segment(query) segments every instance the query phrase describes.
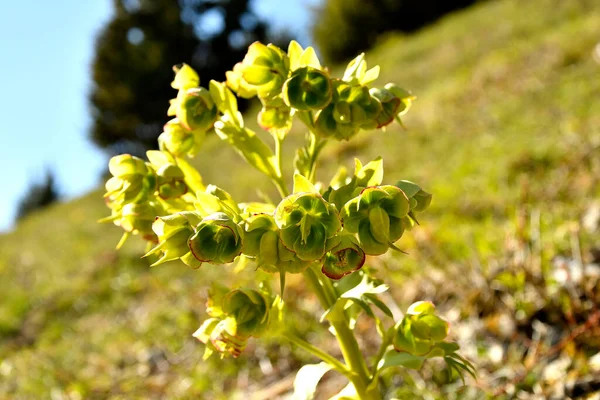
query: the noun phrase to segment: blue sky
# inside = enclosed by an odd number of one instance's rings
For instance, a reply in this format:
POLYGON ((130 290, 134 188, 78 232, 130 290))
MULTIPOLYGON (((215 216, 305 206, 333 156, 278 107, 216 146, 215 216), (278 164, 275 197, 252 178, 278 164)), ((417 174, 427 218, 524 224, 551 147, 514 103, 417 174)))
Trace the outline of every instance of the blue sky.
MULTIPOLYGON (((2 179, 2 189, 0 195, 0 231, 9 230, 13 223, 16 204, 33 181, 42 181, 47 167, 54 172, 62 194, 68 199, 81 195, 101 184, 99 175, 107 160, 103 153, 87 140, 87 131, 91 122, 87 99, 90 86, 90 65, 92 61, 95 35, 111 16, 111 0, 57 0, 34 2, 11 2, 9 6, 4 5, 0 14, 0 118, 0 172, 2 179)), ((257 14, 270 20, 276 30, 293 26, 306 45, 311 8, 320 0, 254 0, 253 6, 257 14)))

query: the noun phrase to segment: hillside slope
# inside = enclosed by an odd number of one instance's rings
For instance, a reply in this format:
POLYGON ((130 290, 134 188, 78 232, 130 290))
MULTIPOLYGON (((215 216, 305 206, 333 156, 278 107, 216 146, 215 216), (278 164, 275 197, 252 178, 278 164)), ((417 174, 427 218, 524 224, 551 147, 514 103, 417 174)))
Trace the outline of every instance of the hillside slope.
MULTIPOLYGON (((416 298, 433 298, 456 324, 452 326, 471 335, 472 350, 468 353, 480 367, 481 379, 471 396, 494 393, 486 384, 503 365, 491 361, 483 347, 507 343, 494 330, 476 331, 470 327, 475 316, 491 316, 489 324, 508 313, 524 313, 512 324, 532 326, 533 315, 555 300, 530 305, 527 283, 496 278, 498 269, 515 276, 551 275, 556 256, 574 257, 574 242, 583 262, 593 264, 599 232, 594 222, 581 224, 600 197, 600 3, 593 0, 495 0, 455 14, 411 37, 393 35, 386 38, 366 57, 370 65, 382 65, 381 83, 392 81, 412 91, 418 98, 405 121, 407 131, 395 127, 382 134, 361 132, 357 141, 328 147, 319 176, 324 180, 340 163, 350 167, 354 156, 366 161, 380 155, 385 159, 386 181, 413 179, 435 195, 431 211, 423 216, 422 225, 398 244, 411 255, 399 257, 390 255, 376 266, 392 271, 397 296, 405 305, 416 298)), ((201 361, 203 348, 190 337, 201 320, 207 282, 231 273, 231 267, 211 267, 192 272, 183 265, 170 264, 151 269, 139 258, 144 246, 133 239, 118 253, 113 249, 120 235, 119 228, 94 222, 107 214, 99 190, 67 204, 59 204, 29 217, 11 233, 0 236, 0 398, 62 398, 233 398, 232 388, 256 390, 292 374, 306 355, 272 344, 256 344, 244 358, 218 363, 201 361)), ((233 151, 212 138, 197 162, 206 182, 218 183, 241 201, 258 196, 253 189, 262 177, 242 165, 233 151)), ((596 303, 580 308, 558 301, 558 325, 564 335, 584 322, 596 303), (562 325, 568 310, 572 319, 562 325)), ((599 351, 598 343, 588 341, 587 347, 571 349, 574 361, 599 351)), ((509 356, 515 371, 523 370, 519 356, 509 356)), ((521 388, 517 373, 512 389, 530 391, 535 384, 521 388)), ((428 389, 437 396, 447 388, 435 385, 428 389)), ((302 288, 291 281, 291 293, 302 294, 302 288)), ((586 292, 588 302, 600 294, 586 292)), ((299 330, 314 329, 299 322, 299 330)))

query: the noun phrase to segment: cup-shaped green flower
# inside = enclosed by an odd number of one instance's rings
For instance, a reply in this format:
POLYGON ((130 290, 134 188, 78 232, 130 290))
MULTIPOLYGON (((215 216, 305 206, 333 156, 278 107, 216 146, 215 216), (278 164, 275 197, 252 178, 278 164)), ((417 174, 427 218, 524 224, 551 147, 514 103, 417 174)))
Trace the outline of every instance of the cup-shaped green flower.
POLYGON ((341 222, 336 208, 323 199, 321 195, 317 193, 300 192, 290 195, 280 202, 275 211, 275 221, 281 232, 280 237, 284 246, 296 254, 301 260, 308 261, 320 260, 325 253, 327 240, 334 236, 341 229, 341 222))
POLYGON ((336 236, 329 240, 328 247, 330 248, 323 259, 322 272, 328 277, 332 279, 337 280, 361 268, 365 262, 366 256, 355 237, 353 235, 342 233, 341 235, 336 236))
POLYGON ((243 81, 256 91, 259 97, 267 99, 280 95, 282 86, 288 75, 289 65, 289 61, 287 55, 278 47, 271 44, 267 45, 258 42, 254 42, 249 48, 240 68, 240 71, 243 81))
POLYGON ((126 204, 143 202, 145 198, 154 193, 156 182, 155 176, 142 159, 126 154, 112 157, 109 163, 109 170, 113 176, 105 184, 106 191, 105 198, 109 207, 118 211, 126 204))
POLYGON ((402 219, 407 216, 409 209, 409 202, 404 192, 395 186, 386 185, 382 186, 370 187, 363 190, 359 196, 347 202, 344 206, 341 213, 345 230, 351 233, 357 233, 361 247, 367 255, 380 255, 385 253, 391 244, 400 238, 404 231, 402 219))
POLYGON ((187 265, 193 268, 197 268, 201 266, 201 262, 196 259, 191 252, 187 242, 194 233, 193 226, 197 225, 201 220, 200 216, 192 212, 182 212, 157 218, 152 225, 152 229, 158 238, 160 243, 143 256, 145 257, 156 254, 160 254, 160 258, 150 266, 155 266, 165 262, 180 259, 187 265))
POLYGON ((243 248, 243 253, 248 256, 255 258, 259 267, 266 268, 268 271, 277 270, 276 267, 278 259, 278 253, 279 231, 272 215, 268 214, 255 214, 246 220, 243 248))
POLYGON ((429 302, 420 301, 411 305, 403 319, 396 327, 396 332, 393 341, 394 348, 400 352, 405 352, 419 356, 424 356, 431 352, 437 344, 441 342, 448 336, 449 324, 435 314, 435 306, 429 302))
POLYGON ((188 244, 189 248, 196 259, 202 262, 208 262, 214 264, 222 264, 231 263, 242 252, 243 238, 243 229, 238 225, 226 213, 217 212, 206 217, 197 225, 195 234, 189 239, 188 244))
POLYGON ((152 229, 152 225, 156 216, 156 211, 153 206, 148 203, 131 203, 124 205, 120 213, 120 218, 114 222, 125 230, 125 231, 136 235, 139 234, 147 238, 154 238, 154 233, 152 229))
POLYGON ((196 130, 207 131, 212 127, 217 118, 217 108, 208 90, 200 87, 201 88, 192 88, 185 91, 180 91, 176 101, 175 113, 182 126, 189 130, 196 130))
POLYGON ((360 129, 367 129, 372 127, 382 109, 382 106, 378 99, 371 96, 367 87, 358 85, 351 85, 345 82, 338 80, 334 82, 334 94, 333 99, 329 106, 319 112, 315 121, 315 128, 316 132, 325 137, 333 137, 339 140, 348 140, 359 132, 360 129))
POLYGON ((163 200, 172 199, 180 197, 189 191, 184 180, 185 176, 182 170, 176 164, 165 164, 157 170, 158 190, 158 194, 163 200))
POLYGON ((175 118, 166 123, 162 132, 158 139, 159 147, 162 151, 167 151, 175 156, 181 157, 185 155, 192 157, 197 154, 206 136, 206 131, 198 129, 191 131, 183 127, 178 119, 175 118))
POLYGON ((268 327, 271 306, 265 296, 257 291, 249 289, 238 289, 230 292, 223 297, 221 306, 217 307, 218 313, 213 313, 213 317, 205 321, 193 336, 209 346, 210 350, 238 357, 245 348, 250 337, 258 337, 265 332, 268 327))
POLYGON ((323 109, 328 105, 332 98, 333 93, 331 80, 326 73, 316 68, 310 67, 303 67, 294 71, 290 77, 285 82, 283 88, 283 98, 286 104, 291 107, 300 111, 319 110, 323 109))
POLYGON ((244 237, 243 254, 251 257, 255 259, 258 266, 265 271, 273 273, 278 272, 298 273, 303 271, 309 266, 310 262, 299 259, 296 254, 286 248, 280 240, 280 232, 271 214, 256 214, 247 219, 244 237))
POLYGON ((239 289, 229 293, 224 297, 222 307, 223 311, 227 316, 227 318, 233 318, 236 323, 236 331, 230 333, 237 336, 246 337, 252 336, 258 337, 268 328, 270 305, 265 296, 256 290, 244 289, 239 289))

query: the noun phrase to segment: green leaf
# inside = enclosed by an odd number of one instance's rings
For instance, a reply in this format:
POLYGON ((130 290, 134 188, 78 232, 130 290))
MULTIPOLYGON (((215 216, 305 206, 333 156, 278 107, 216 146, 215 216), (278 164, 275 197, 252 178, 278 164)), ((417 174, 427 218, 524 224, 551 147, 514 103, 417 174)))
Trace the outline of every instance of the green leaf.
POLYGON ((388 286, 370 278, 366 273, 362 273, 362 279, 360 283, 351 289, 347 291, 340 296, 342 298, 360 298, 362 299, 365 294, 377 294, 382 293, 388 290, 388 286))
POLYGON ((218 136, 232 145, 243 158, 252 166, 271 178, 280 178, 281 174, 275 160, 275 156, 271 150, 253 131, 233 124, 228 122, 220 121, 215 122, 215 130, 218 136))
POLYGON ((303 366, 298 372, 294 381, 294 391, 292 399, 295 400, 312 400, 316 392, 317 385, 326 372, 332 369, 332 366, 326 363, 322 362, 318 364, 311 364, 303 366))
POLYGON ((306 178, 302 175, 298 173, 294 174, 294 184, 293 193, 307 192, 312 193, 316 193, 318 194, 319 192, 311 182, 306 178))
POLYGON ((221 83, 211 79, 209 86, 210 94, 217 107, 220 112, 224 114, 228 114, 231 119, 239 123, 237 101, 231 90, 227 87, 225 83, 221 83))
POLYGON ((379 157, 364 166, 361 165, 360 161, 355 160, 356 166, 356 170, 355 174, 356 178, 356 185, 363 187, 377 186, 382 184, 384 172, 383 167, 383 161, 381 157, 379 157))
POLYGON ((342 389, 339 393, 329 399, 330 400, 360 400, 360 399, 353 384, 351 383, 350 383, 342 389))
POLYGON ((401 366, 407 368, 411 369, 418 370, 422 367, 426 357, 421 356, 417 356, 404 352, 398 352, 392 349, 387 352, 383 358, 378 364, 377 369, 379 371, 389 367, 401 366))

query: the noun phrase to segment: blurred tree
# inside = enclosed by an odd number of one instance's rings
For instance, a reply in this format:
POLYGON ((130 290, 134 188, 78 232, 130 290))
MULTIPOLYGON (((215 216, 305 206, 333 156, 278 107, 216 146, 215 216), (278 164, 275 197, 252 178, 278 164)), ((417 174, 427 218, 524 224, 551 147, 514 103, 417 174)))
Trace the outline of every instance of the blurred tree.
POLYGON ((324 0, 322 4, 315 12, 315 19, 312 29, 313 38, 323 57, 329 62, 342 62, 371 47, 381 33, 391 31, 412 32, 434 21, 443 15, 451 11, 466 7, 478 1, 476 0, 324 0))
POLYGON ((47 170, 45 180, 41 183, 35 183, 30 186, 23 197, 19 201, 17 208, 17 220, 20 220, 34 211, 41 209, 59 200, 60 196, 57 188, 53 174, 47 170))
POLYGON ((184 62, 194 67, 200 74, 203 86, 211 79, 225 80, 224 73, 243 58, 249 44, 257 40, 266 41, 266 26, 250 11, 249 0, 114 0, 114 14, 97 38, 96 53, 93 65, 94 86, 90 98, 93 114, 92 139, 96 144, 112 153, 128 152, 141 155, 146 149, 157 147, 157 139, 167 118, 168 100, 176 95, 169 85, 173 78, 172 66, 184 62))

